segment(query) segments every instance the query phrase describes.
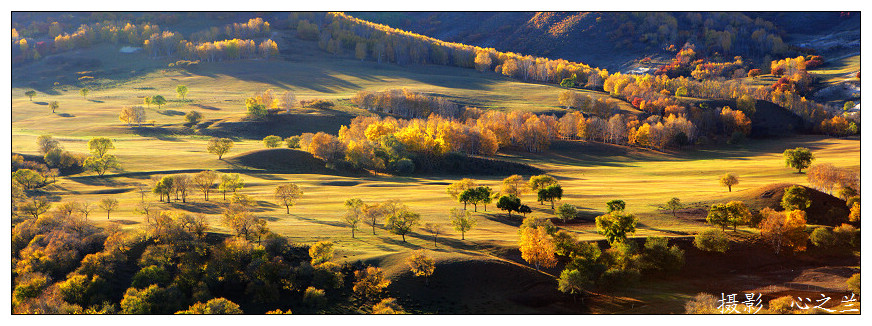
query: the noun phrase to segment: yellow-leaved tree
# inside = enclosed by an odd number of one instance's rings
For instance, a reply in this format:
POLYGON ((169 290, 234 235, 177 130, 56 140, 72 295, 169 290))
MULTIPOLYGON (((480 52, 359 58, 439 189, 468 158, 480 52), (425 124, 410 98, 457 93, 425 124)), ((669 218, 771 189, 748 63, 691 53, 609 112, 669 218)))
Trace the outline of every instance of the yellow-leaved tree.
POLYGON ((534 264, 537 270, 542 266, 550 268, 555 266, 557 262, 555 254, 556 248, 555 244, 552 238, 547 232, 545 227, 540 226, 535 228, 525 228, 521 230, 519 245, 522 257, 526 262, 534 264))

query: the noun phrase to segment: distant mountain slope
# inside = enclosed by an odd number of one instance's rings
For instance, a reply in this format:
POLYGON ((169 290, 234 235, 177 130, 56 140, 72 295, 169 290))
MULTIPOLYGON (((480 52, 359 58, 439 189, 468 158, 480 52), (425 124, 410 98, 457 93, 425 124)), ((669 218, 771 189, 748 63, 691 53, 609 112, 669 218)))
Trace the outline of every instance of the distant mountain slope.
POLYGON ((801 41, 801 36, 813 34, 818 35, 847 30, 859 30, 859 13, 821 12, 794 12, 784 13, 750 12, 745 13, 733 12, 674 13, 666 12, 642 13, 614 12, 605 13, 593 12, 393 12, 388 13, 349 13, 356 17, 444 40, 508 51, 588 63, 593 66, 614 70, 622 67, 630 61, 646 56, 671 56, 670 51, 687 43, 695 44, 698 52, 729 59, 736 54, 763 62, 775 57, 784 57, 796 53, 794 41, 801 41))

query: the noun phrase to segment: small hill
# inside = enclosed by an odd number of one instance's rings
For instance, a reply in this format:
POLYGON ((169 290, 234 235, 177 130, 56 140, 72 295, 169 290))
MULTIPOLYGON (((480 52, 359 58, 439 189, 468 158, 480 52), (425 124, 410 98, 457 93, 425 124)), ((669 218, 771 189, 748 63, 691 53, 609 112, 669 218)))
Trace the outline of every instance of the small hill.
POLYGON ((303 151, 285 148, 278 148, 274 149, 266 149, 249 151, 230 158, 225 159, 228 163, 236 164, 252 168, 289 173, 322 174, 336 174, 337 171, 326 168, 324 161, 316 158, 311 154, 303 151))
MULTIPOLYGON (((814 224, 836 226, 846 222, 847 217, 850 212, 845 201, 833 196, 811 188, 805 187, 810 196, 811 204, 807 211, 807 224, 814 224)), ((784 189, 797 184, 785 183, 776 183, 753 189, 749 189, 735 192, 734 197, 723 200, 740 200, 746 203, 750 207, 754 209, 761 209, 767 207, 780 211, 782 209, 780 203, 784 193, 784 189)))
POLYGON ((200 123, 203 128, 201 132, 208 135, 226 137, 237 137, 249 139, 261 139, 270 135, 276 135, 284 138, 305 133, 315 133, 322 131, 333 133, 343 125, 349 125, 353 115, 338 112, 334 114, 314 113, 310 114, 294 113, 289 114, 285 113, 271 116, 266 121, 248 121, 242 116, 235 116, 208 123, 200 123))

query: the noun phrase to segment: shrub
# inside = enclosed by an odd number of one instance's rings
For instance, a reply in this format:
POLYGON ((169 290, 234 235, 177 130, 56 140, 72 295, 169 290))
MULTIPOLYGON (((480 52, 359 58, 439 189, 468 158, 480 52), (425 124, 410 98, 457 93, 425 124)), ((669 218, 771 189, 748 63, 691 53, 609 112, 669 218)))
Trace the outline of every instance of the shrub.
POLYGON ((285 143, 288 148, 300 148, 300 136, 292 136, 286 139, 285 138, 285 143))
POLYGON ((817 247, 824 248, 828 248, 834 245, 836 239, 832 231, 831 231, 825 227, 818 227, 813 230, 810 237, 810 241, 817 247))
POLYGON ((314 307, 320 307, 324 305, 326 301, 325 291, 314 287, 308 287, 305 291, 303 297, 303 302, 308 305, 314 307))
POLYGON ((282 141, 282 138, 278 136, 272 135, 268 136, 267 136, 263 139, 264 145, 268 148, 277 148, 281 145, 282 141))
POLYGON ((784 296, 769 301, 769 306, 768 310, 773 313, 784 314, 791 313, 792 309, 793 298, 789 296, 784 296))
POLYGON ((714 314, 718 313, 718 299, 712 295, 707 293, 699 293, 685 304, 685 314, 714 314))
POLYGON ((843 224, 833 229, 833 233, 835 240, 835 246, 845 249, 852 249, 857 247, 860 243, 859 238, 859 232, 852 226, 848 224, 843 224))
POLYGON ((312 108, 316 109, 325 110, 330 109, 336 105, 332 101, 323 99, 314 99, 312 100, 301 100, 300 103, 302 107, 307 108, 312 108))
POLYGON ((612 268, 607 270, 600 276, 599 285, 602 289, 609 290, 615 290, 628 287, 631 287, 637 284, 641 276, 640 270, 632 269, 622 269, 612 268))
POLYGON ((727 236, 725 232, 715 229, 709 229, 699 233, 694 239, 694 244, 696 248, 704 251, 725 253, 729 248, 729 244, 730 240, 727 236))
POLYGON ((860 273, 856 273, 851 276, 846 282, 846 283, 853 293, 860 295, 860 288, 861 290, 860 283, 860 273))

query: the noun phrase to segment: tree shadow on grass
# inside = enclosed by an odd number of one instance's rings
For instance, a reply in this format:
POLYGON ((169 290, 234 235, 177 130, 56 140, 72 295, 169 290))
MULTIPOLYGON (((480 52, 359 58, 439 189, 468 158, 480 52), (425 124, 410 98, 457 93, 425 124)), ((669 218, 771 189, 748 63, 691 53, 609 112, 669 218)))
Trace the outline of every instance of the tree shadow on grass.
POLYGON ((58 113, 57 115, 61 117, 67 117, 65 118, 75 117, 75 115, 68 113, 58 113))
POLYGON ((181 111, 166 109, 167 110, 159 111, 155 111, 158 113, 162 115, 171 116, 179 116, 187 114, 181 111))
POLYGON ((88 101, 96 103, 104 103, 104 101, 91 99, 88 99, 88 101))
MULTIPOLYGON (((385 237, 379 236, 380 239, 384 242, 388 244, 405 247, 405 248, 412 249, 420 249, 423 247, 407 242, 405 242, 401 240, 401 236, 397 235, 395 236, 400 238, 399 239, 395 239, 392 237, 385 237)), ((406 234, 407 239, 408 238, 413 236, 410 234, 406 234)))
POLYGON ((209 202, 210 203, 202 202, 174 202, 170 205, 175 209, 183 210, 194 213, 205 214, 220 214, 223 210, 223 206, 217 203, 209 202))
POLYGON ((41 105, 45 106, 43 105, 47 105, 49 104, 48 102, 38 101, 37 102, 33 102, 33 104, 41 105))
POLYGON ((522 220, 523 216, 521 215, 514 214, 510 217, 505 214, 484 214, 485 218, 491 221, 501 223, 505 225, 514 227, 518 227, 522 224, 522 220))
POLYGON ((126 182, 118 180, 116 178, 107 176, 103 177, 97 176, 81 176, 77 177, 70 177, 66 179, 83 184, 93 186, 113 187, 114 188, 125 186, 135 186, 137 183, 126 182))

